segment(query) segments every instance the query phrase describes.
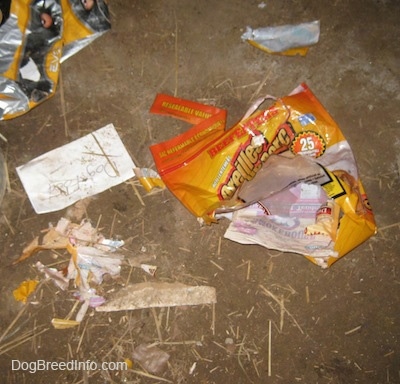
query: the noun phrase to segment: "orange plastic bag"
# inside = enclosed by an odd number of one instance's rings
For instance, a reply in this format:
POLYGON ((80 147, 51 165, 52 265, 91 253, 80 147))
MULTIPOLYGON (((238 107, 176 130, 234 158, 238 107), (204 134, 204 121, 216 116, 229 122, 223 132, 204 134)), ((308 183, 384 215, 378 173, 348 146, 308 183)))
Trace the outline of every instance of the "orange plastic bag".
POLYGON ((208 223, 215 221, 215 210, 239 207, 242 202, 237 197, 238 191, 244 182, 250 182, 272 155, 288 152, 295 156, 310 156, 326 169, 330 182, 324 185, 327 195, 335 200, 342 210, 335 247, 335 251, 338 256, 329 261, 329 265, 371 236, 376 230, 375 221, 366 196, 364 188, 359 178, 356 163, 349 145, 337 124, 307 86, 303 84, 289 95, 275 101, 269 108, 262 110, 256 109, 231 128, 225 131, 226 111, 166 95, 158 95, 152 107, 151 112, 177 117, 194 124, 192 128, 179 136, 167 141, 150 147, 160 176, 168 188, 186 207, 192 214, 208 223))

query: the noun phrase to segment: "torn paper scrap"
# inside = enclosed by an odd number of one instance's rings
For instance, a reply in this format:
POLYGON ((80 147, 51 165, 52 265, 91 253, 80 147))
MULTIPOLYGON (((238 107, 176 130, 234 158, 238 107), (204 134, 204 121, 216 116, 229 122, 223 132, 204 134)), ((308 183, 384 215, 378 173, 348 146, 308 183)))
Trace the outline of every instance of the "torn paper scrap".
POLYGON ((33 207, 38 214, 56 211, 67 207, 79 200, 100 193, 133 177, 135 165, 123 144, 116 130, 112 124, 108 125, 79 139, 44 154, 17 168, 17 172, 27 193, 33 207))
POLYGON ((107 312, 125 310, 131 310, 156 307, 169 307, 176 306, 199 305, 216 303, 216 291, 214 287, 204 286, 189 286, 177 282, 173 283, 159 282, 145 282, 127 286, 119 291, 102 306, 96 307, 96 311, 103 312, 107 312))
POLYGON ((303 56, 307 53, 308 47, 315 44, 319 41, 320 29, 320 24, 319 20, 295 25, 285 25, 273 27, 268 27, 253 29, 251 27, 247 27, 245 33, 241 35, 242 40, 249 42, 252 45, 269 53, 277 53, 287 55, 292 55, 299 54, 303 56))

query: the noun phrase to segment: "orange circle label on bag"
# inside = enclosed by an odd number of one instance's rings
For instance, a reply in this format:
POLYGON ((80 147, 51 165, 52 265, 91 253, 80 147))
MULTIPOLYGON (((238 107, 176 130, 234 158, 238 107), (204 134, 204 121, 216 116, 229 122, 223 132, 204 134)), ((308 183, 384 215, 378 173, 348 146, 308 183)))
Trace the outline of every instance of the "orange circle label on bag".
POLYGON ((322 137, 317 133, 313 131, 303 131, 296 136, 292 143, 291 147, 291 151, 295 154, 311 156, 317 158, 323 154, 326 148, 325 143, 322 137))

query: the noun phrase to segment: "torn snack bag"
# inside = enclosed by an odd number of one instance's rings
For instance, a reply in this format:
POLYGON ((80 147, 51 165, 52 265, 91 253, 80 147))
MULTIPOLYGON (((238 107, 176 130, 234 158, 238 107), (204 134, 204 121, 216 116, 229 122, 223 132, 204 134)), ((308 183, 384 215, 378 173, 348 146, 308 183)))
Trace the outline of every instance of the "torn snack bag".
POLYGON ((315 44, 318 42, 320 33, 320 22, 316 19, 315 21, 293 25, 283 25, 279 26, 254 29, 247 27, 241 38, 250 44, 270 54, 277 54, 289 56, 299 55, 304 56, 306 55, 310 46, 315 44))
MULTIPOLYGON (((299 160, 304 157, 311 159, 322 167, 327 181, 320 184, 329 198, 333 198, 340 209, 340 219, 332 257, 326 256, 323 264, 328 266, 370 237, 376 232, 374 217, 363 186, 359 178, 356 163, 351 149, 339 127, 315 96, 305 84, 301 84, 290 94, 277 100, 269 107, 260 111, 261 99, 257 108, 230 129, 225 130, 225 114, 218 118, 218 110, 214 108, 183 100, 164 95, 158 95, 152 107, 151 112, 183 118, 195 125, 180 136, 150 147, 160 176, 170 190, 185 206, 194 215, 207 223, 216 222, 215 211, 239 210, 245 206, 242 199, 238 198, 239 189, 245 182, 250 185, 257 173, 271 162, 275 155, 282 153, 289 154, 299 160), (196 113, 205 108, 210 108, 209 114, 196 113), (195 116, 199 119, 195 121, 190 118, 195 116)), ((276 183, 280 183, 280 178, 277 174, 276 183)), ((310 255, 309 260, 318 263, 310 255)))
POLYGON ((101 0, 89 2, 78 0, 12 0, 6 12, 7 18, 0 24, 0 120, 5 120, 13 118, 25 113, 45 100, 54 95, 58 81, 61 63, 105 32, 110 28, 107 5, 101 0))

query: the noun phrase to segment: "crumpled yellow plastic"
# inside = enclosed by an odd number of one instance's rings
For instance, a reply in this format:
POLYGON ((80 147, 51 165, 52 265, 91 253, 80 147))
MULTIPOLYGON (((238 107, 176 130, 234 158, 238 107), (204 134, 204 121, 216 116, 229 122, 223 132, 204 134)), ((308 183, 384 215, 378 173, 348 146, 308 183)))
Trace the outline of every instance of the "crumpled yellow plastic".
POLYGON ((39 281, 35 280, 25 280, 20 284, 18 288, 13 291, 13 295, 14 297, 17 301, 21 301, 24 303, 26 303, 29 296, 35 291, 39 281))

